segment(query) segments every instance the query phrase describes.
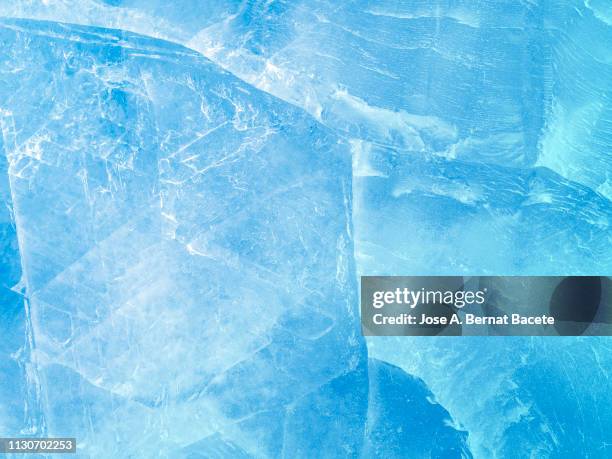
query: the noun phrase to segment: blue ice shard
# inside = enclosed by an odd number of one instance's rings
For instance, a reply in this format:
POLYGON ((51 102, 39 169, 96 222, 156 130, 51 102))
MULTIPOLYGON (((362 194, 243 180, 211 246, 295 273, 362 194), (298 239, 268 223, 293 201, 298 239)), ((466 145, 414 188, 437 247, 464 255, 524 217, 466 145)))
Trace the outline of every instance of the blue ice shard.
POLYGON ((367 374, 364 342, 358 338, 351 231, 351 162, 345 147, 307 114, 247 85, 186 48, 122 32, 33 21, 4 20, 0 30, 3 48, 1 57, 3 146, 9 165, 11 191, 36 344, 35 355, 43 388, 43 410, 48 435, 76 435, 87 454, 114 456, 168 451, 216 436, 253 456, 278 456, 286 444, 304 455, 316 448, 357 451, 362 441, 367 402, 367 374), (323 444, 307 432, 314 424, 338 441, 323 444), (314 409, 334 394, 334 411, 314 409), (343 384, 357 388, 353 391, 334 390, 343 384), (353 397, 344 409, 339 406, 345 396, 353 397))

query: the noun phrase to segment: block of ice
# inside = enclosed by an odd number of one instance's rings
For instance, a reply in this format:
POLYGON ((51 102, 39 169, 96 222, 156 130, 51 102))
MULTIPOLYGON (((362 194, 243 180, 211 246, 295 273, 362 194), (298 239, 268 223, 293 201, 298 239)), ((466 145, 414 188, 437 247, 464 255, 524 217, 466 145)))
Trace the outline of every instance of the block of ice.
POLYGON ((146 456, 154 450, 182 446, 217 435, 250 454, 276 456, 288 444, 302 445, 304 455, 316 447, 357 451, 362 441, 367 397, 364 342, 357 337, 351 231, 351 163, 347 148, 305 113, 252 88, 185 48, 121 32, 40 22, 4 20, 1 26, 0 78, 3 82, 3 145, 8 161, 17 228, 43 389, 43 410, 49 435, 77 435, 85 451, 95 455, 113 443, 112 455, 138 451, 146 456), (307 437, 304 420, 320 425, 335 441, 324 446, 307 437), (353 397, 342 410, 313 412, 316 400, 323 404, 328 396, 353 397), (334 392, 330 387, 348 379, 355 392, 334 392), (135 442, 127 439, 135 431, 143 434, 135 442))

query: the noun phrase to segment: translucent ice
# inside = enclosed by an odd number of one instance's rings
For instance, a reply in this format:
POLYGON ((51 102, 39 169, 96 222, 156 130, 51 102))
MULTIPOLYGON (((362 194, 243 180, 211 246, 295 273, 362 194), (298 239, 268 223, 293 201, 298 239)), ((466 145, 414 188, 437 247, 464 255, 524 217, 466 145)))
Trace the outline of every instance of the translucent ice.
MULTIPOLYGON (((611 194, 612 136, 610 106, 612 62, 608 51, 612 45, 610 10, 603 2, 458 2, 355 2, 334 6, 325 2, 298 3, 280 9, 277 2, 264 14, 240 14, 203 29, 189 44, 257 86, 301 106, 350 139, 354 156, 354 216, 358 271, 363 274, 608 274, 612 268, 611 194), (283 30, 285 38, 243 31, 283 30)), ((610 396, 608 339, 554 341, 500 338, 457 341, 409 339, 370 342, 372 354, 422 377, 454 417, 467 428, 475 455, 507 457, 519 449, 536 451, 539 456, 572 457, 580 454, 605 455, 611 442, 608 431, 597 427, 609 423, 610 396), (555 395, 541 387, 558 380, 555 395), (602 388, 588 389, 588 381, 596 381, 602 388)))
POLYGON ((393 338, 373 338, 369 344, 369 352, 374 357, 382 357, 425 381, 437 398, 469 433, 469 445, 475 457, 562 457, 609 457, 612 437, 609 427, 612 404, 610 393, 609 374, 612 362, 609 338, 493 337, 432 338, 428 337, 413 338, 409 337, 393 338))
POLYGON ((33 385, 41 392, 24 398, 37 403, 31 416, 37 430, 19 432, 18 424, 5 426, 9 432, 77 437, 80 453, 86 457, 270 457, 357 456, 375 448, 396 456, 469 456, 465 434, 454 427, 448 414, 420 381, 389 365, 373 362, 370 378, 364 340, 358 335, 351 212, 352 181, 350 147, 304 112, 248 85, 188 48, 121 31, 27 20, 0 21, 0 63, 3 152, 7 161, 20 253, 10 253, 11 261, 20 260, 33 337, 32 360, 36 368, 33 385), (401 416, 401 409, 416 409, 417 426, 401 416), (428 441, 431 430, 440 433, 436 444, 428 441), (381 443, 391 434, 394 444, 381 443))
MULTIPOLYGON (((529 1, 293 1, 164 2, 139 0, 87 1, 0 1, 0 15, 113 27, 184 44, 210 58, 248 83, 301 107, 332 130, 325 146, 346 138, 353 155, 353 207, 357 270, 365 274, 609 274, 612 264, 610 220, 612 127, 610 122, 612 13, 605 0, 529 1)), ((191 305, 193 283, 183 275, 179 248, 201 258, 186 270, 211 277, 213 285, 239 282, 233 276, 207 268, 202 252, 230 267, 235 260, 225 247, 240 247, 239 254, 262 255, 252 244, 263 224, 258 220, 238 220, 258 229, 244 241, 230 229, 233 218, 220 226, 216 219, 255 197, 226 193, 240 189, 245 168, 264 192, 274 187, 260 183, 257 166, 233 162, 231 154, 245 144, 250 151, 276 144, 276 136, 263 140, 277 110, 283 110, 247 85, 235 82, 266 122, 243 131, 251 112, 222 108, 221 114, 239 113, 237 122, 219 126, 228 117, 199 114, 199 100, 224 97, 201 89, 195 76, 193 84, 173 81, 174 73, 163 69, 159 82, 145 71, 125 76, 116 70, 138 58, 159 70, 174 52, 195 59, 186 49, 167 52, 146 40, 125 34, 79 29, 80 37, 64 56, 57 48, 45 48, 43 59, 58 76, 57 60, 87 86, 68 106, 90 103, 72 118, 74 135, 49 141, 34 132, 61 111, 61 102, 51 111, 48 96, 40 98, 40 106, 18 123, 28 154, 17 156, 15 173, 29 177, 33 159, 56 144, 82 151, 78 139, 98 139, 85 166, 60 166, 43 185, 61 196, 62 211, 52 210, 37 222, 38 203, 23 213, 35 219, 24 223, 25 263, 41 264, 26 274, 31 287, 39 284, 60 297, 94 270, 96 256, 106 277, 88 279, 75 302, 125 311, 118 317, 135 317, 134 303, 151 305, 138 322, 156 324, 161 299, 147 297, 147 276, 164 279, 154 290, 187 292, 175 301, 191 305), (88 186, 68 215, 80 213, 78 226, 67 224, 62 212, 70 207, 57 176, 64 174, 75 191, 88 186), (38 235, 62 225, 70 239, 82 242, 69 250, 38 235), (208 163, 192 157, 202 141, 221 153, 208 163), (154 163, 142 162, 131 148, 148 151, 163 144, 154 163), (102 124, 85 118, 100 107, 105 113, 102 124), (181 138, 181 132, 201 133, 203 140, 181 138), (129 223, 118 231, 112 223, 129 217, 129 223), (217 174, 216 160, 229 169, 225 176, 217 174), (181 127, 171 125, 174 110, 181 116, 181 127), (91 50, 109 39, 120 45, 91 50), (159 196, 162 202, 145 211, 151 198, 159 196), (202 185, 190 183, 191 177, 204 174, 202 185), (122 62, 121 66, 100 65, 110 58, 122 62), (135 266, 116 266, 132 256, 135 266), (95 161, 112 164, 110 174, 95 161), (33 238, 26 233, 31 226, 39 232, 33 238), (73 172, 88 170, 78 181, 73 172), (161 273, 149 266, 168 265, 161 273), (203 116, 208 130, 198 129, 203 116), (107 192, 89 195, 97 187, 107 192), (197 204, 206 199, 206 211, 197 204)), ((469 431, 470 446, 480 458, 516 453, 515 445, 536 449, 539 456, 574 457, 578 447, 597 458, 612 442, 603 426, 610 424, 609 340, 500 339, 371 341, 373 355, 421 376, 457 422, 469 431), (540 388, 555 383, 556 392, 540 388)), ((119 384, 139 350, 107 371, 91 364, 98 356, 84 358, 79 370, 102 394, 133 394, 146 409, 169 406, 151 396, 159 391, 142 367, 137 388, 119 384)), ((196 451, 235 456, 251 448, 233 441, 240 435, 214 433, 197 443, 196 451)), ((252 433, 265 424, 267 451, 279 451, 269 428, 277 419, 275 411, 267 423, 261 415, 236 425, 252 433)), ((337 339, 344 356, 360 360, 346 381, 363 378, 363 352, 337 339)), ((239 283, 269 301, 273 308, 280 303, 269 290, 247 283, 239 283)), ((328 211, 350 213, 338 198, 349 191, 335 190, 328 211)), ((125 339, 142 340, 143 328, 124 326, 125 339)), ((335 227, 321 237, 330 253, 339 229, 335 227)), ((42 93, 43 82, 24 82, 24 94, 42 93)), ((17 90, 15 73, 2 79, 8 94, 17 90)), ((305 332, 307 337, 326 329, 325 316, 305 332)), ((337 175, 337 169, 323 161, 313 168, 337 175)), ((45 294, 33 291, 40 311, 46 310, 45 294)), ((274 284, 284 285, 300 276, 293 271, 274 284)), ((56 355, 50 340, 42 346, 53 359, 56 355)), ((336 305, 343 294, 340 288, 329 303, 336 305)), ((353 333, 340 327, 339 336, 353 338, 353 333)), ((306 232, 318 240, 318 224, 306 232)), ((304 144, 304 136, 298 135, 289 145, 304 144)), ((219 369, 205 361, 206 375, 219 369)), ((297 316, 287 329, 306 322, 297 316)), ((103 346, 100 351, 112 356, 120 354, 103 346)), ((58 319, 59 335, 69 327, 58 319)), ((108 317, 111 312, 100 310, 93 317, 108 317)), ((67 379, 80 389, 82 379, 67 379)), ((238 93, 231 88, 229 99, 235 101, 238 93)), ((261 262, 266 269, 278 272, 275 266, 261 262)), ((331 220, 339 227, 349 219, 331 220)), ((27 51, 20 59, 32 64, 27 51)), ((342 250, 350 260, 350 246, 342 250)), ((257 339, 244 341, 257 347, 257 339)))
MULTIPOLYGON (((16 287, 19 283, 21 275, 20 257, 14 222, 12 216, 12 202, 7 171, 8 165, 5 154, 0 153, 0 381, 7 381, 11 384, 3 384, 0 393, 0 432, 18 432, 32 427, 28 409, 28 394, 25 375, 25 363, 27 356, 26 322, 25 317, 24 299, 16 287)), ((0 149, 2 149, 2 136, 0 136, 0 149)))
POLYGON ((125 28, 183 43, 200 52, 252 84, 301 107, 352 141, 355 161, 357 256, 380 259, 371 249, 376 244, 394 259, 406 256, 406 242, 385 231, 371 233, 369 224, 391 214, 378 215, 381 206, 411 222, 425 214, 422 245, 444 255, 447 246, 459 246, 461 254, 449 253, 450 269, 472 270, 476 266, 483 272, 547 273, 572 267, 572 273, 596 273, 611 264, 609 214, 612 131, 609 99, 611 94, 609 44, 612 40, 609 8, 602 1, 530 2, 371 2, 363 0, 342 4, 323 0, 308 2, 219 2, 214 6, 183 0, 162 9, 158 3, 135 0, 88 3, 69 9, 63 1, 3 3, 3 14, 125 28), (430 158, 438 158, 423 177, 415 177, 414 170, 430 158), (445 205, 452 209, 445 223, 436 221, 445 205), (500 243, 501 249, 494 257, 481 255, 500 243), (486 179, 489 164, 499 181, 486 179), (421 203, 415 216, 410 200, 421 203), (549 260, 549 264, 532 264, 531 260, 549 260), (585 200, 590 211, 580 209, 585 200), (194 12, 186 21, 184 11, 194 12), (432 230, 437 236, 427 240, 432 230))
POLYGON ((363 457, 372 458, 417 458, 421 457, 442 458, 466 458, 472 456, 464 441, 467 437, 467 432, 463 432, 456 427, 446 411, 439 405, 433 402, 432 394, 420 380, 407 374, 399 368, 382 361, 371 359, 369 366, 370 387, 367 430, 368 434, 363 452, 363 457))
POLYGON ((357 338, 350 214, 351 170, 347 150, 305 113, 252 88, 187 49, 121 32, 26 21, 3 21, 1 31, 3 46, 0 70, 3 83, 2 124, 23 267, 43 388, 43 408, 49 435, 75 434, 90 454, 137 451, 146 456, 154 450, 182 446, 216 435, 253 455, 278 455, 285 444, 296 443, 306 452, 314 447, 300 425, 309 416, 343 441, 326 447, 358 450, 363 434, 367 387, 364 344, 357 338), (312 414, 313 401, 347 379, 358 389, 337 397, 354 396, 354 402, 326 414, 312 414), (126 436, 138 431, 142 437, 130 442, 126 436))

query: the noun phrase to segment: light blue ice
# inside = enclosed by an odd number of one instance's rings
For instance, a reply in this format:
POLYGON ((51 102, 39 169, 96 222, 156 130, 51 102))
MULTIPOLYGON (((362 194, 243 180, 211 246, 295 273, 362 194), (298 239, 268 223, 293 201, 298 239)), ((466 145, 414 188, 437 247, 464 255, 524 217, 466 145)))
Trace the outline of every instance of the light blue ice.
POLYGON ((115 30, 9 18, 0 22, 0 37, 4 45, 0 61, 3 150, 9 180, 5 202, 11 205, 18 244, 6 256, 16 269, 13 281, 28 314, 7 344, 25 356, 21 360, 7 350, 2 361, 29 364, 23 370, 7 368, 9 391, 0 400, 19 414, 3 413, 6 430, 13 435, 75 436, 82 457, 177 457, 357 457, 370 450, 396 455, 469 454, 465 432, 455 428, 446 410, 436 403, 423 383, 390 364, 368 360, 363 338, 359 335, 352 230, 352 169, 348 145, 302 110, 246 84, 192 50, 167 42, 115 30), (409 428, 397 413, 398 405, 423 414, 420 427, 409 428), (440 439, 435 445, 427 442, 433 425, 440 439), (387 446, 385 434, 404 431, 387 446), (385 393, 386 384, 401 389, 399 395, 385 393))
MULTIPOLYGON (((42 388, 61 379, 78 397, 43 404, 47 429, 105 421, 88 438, 93 452, 105 435, 121 438, 147 421, 150 435, 166 434, 165 448, 193 443, 189 452, 207 456, 274 455, 316 451, 337 416, 337 431, 347 431, 345 454, 374 455, 372 443, 402 425, 384 406, 403 394, 420 394, 417 382, 376 392, 397 370, 367 358, 356 328, 353 263, 360 274, 609 274, 612 270, 612 78, 612 9, 605 0, 477 1, 272 1, 166 2, 133 0, 73 2, 51 1, 0 1, 0 15, 51 21, 11 25, 2 38, 20 54, 2 51, 1 108, 13 112, 3 126, 4 150, 12 154, 11 192, 22 253, 11 274, 17 282, 23 265, 34 324, 42 388), (243 373, 201 388, 197 383, 224 371, 217 365, 235 359, 238 371, 267 378, 236 389, 243 373), (218 308, 227 328, 193 340, 193 332, 209 327, 200 304, 218 308), (174 341, 182 364, 168 352, 151 361, 149 351, 160 339, 174 341), (236 309, 237 297, 266 298, 266 306, 236 309), (277 325, 284 331, 271 339, 271 354, 256 354, 277 325), (229 347, 224 333, 255 331, 229 347), (94 29, 90 26, 117 28, 164 40, 94 29), (257 87, 304 110, 309 116, 253 89, 257 87), (188 364, 221 346, 223 355, 188 364), (195 51, 242 79, 219 72, 195 51), (296 415, 290 401, 308 393, 296 415), (123 424, 106 418, 109 405, 121 417, 123 424), (169 296, 185 309, 166 311, 169 296), (180 312, 196 318, 185 330, 180 312), (237 285, 244 289, 232 297, 223 290, 237 285), (61 27, 56 22, 83 24, 85 28, 61 27), (263 310, 274 313, 272 323, 262 320, 263 310), (245 395, 234 406, 226 400, 237 394, 245 395), (18 98, 32 102, 18 113, 18 98), (134 361, 152 364, 134 372, 134 361), (272 223, 280 226, 279 234, 266 232, 272 223), (224 406, 210 414, 211 400, 224 406), (286 357, 281 351, 286 345, 296 350, 286 357), (184 421, 198 414, 203 424, 184 421), (288 299, 299 292, 299 307, 288 299), (168 331, 161 323, 182 324, 168 331), (199 438, 204 424, 211 434, 199 438), (216 156, 197 155, 203 148, 216 156), (79 403, 92 402, 86 413, 79 403), (203 277, 211 289, 201 291, 203 277), (321 424, 321 430, 300 431, 321 424)), ((536 451, 539 457, 606 457, 611 445, 610 339, 461 338, 375 339, 369 341, 369 356, 394 364, 425 382, 458 429, 468 431, 467 443, 475 457, 512 457, 520 451, 536 451)), ((463 437, 450 429, 446 452, 462 450, 463 437)), ((405 445, 420 445, 413 437, 386 455, 406 454, 405 445)), ((7 355, 22 346, 11 340, 7 355)), ((445 415, 426 413, 437 424, 445 415)))

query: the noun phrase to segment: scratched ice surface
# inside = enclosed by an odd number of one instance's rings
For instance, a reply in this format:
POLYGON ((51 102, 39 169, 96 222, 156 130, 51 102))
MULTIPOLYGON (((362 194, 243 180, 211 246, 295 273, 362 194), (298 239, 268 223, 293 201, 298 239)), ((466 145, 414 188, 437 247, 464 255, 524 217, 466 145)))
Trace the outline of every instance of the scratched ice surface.
POLYGON ((354 154, 356 255, 360 273, 433 274, 451 273, 578 274, 607 273, 612 266, 611 234, 612 138, 612 62, 609 51, 612 40, 611 6, 602 1, 534 2, 367 2, 333 3, 323 2, 272 3, 264 14, 256 2, 229 19, 206 27, 187 43, 232 71, 261 88, 301 106, 351 140, 354 154))
MULTIPOLYGON (((364 274, 608 274, 612 268, 612 192, 612 58, 612 7, 603 1, 533 2, 457 2, 355 2, 333 9, 302 4, 257 15, 244 14, 206 28, 189 43, 245 79, 304 108, 349 139, 354 155, 354 220, 358 271, 364 274), (279 23, 291 30, 285 41, 239 32, 255 21, 257 30, 280 29, 279 23)), ((518 457, 532 453, 537 457, 603 457, 610 456, 612 396, 610 338, 545 340, 541 338, 391 339, 373 338, 369 344, 370 356, 390 362, 423 379, 452 417, 469 432, 469 445, 476 457, 518 457)))
MULTIPOLYGON (((357 270, 366 274, 608 274, 612 266, 611 236, 612 88, 612 8, 606 0, 528 1, 315 1, 165 2, 139 0, 87 1, 0 1, 0 15, 121 28, 183 44, 198 51, 252 85, 302 108, 348 142, 353 154, 353 221, 357 270)), ((575 457, 577 450, 596 458, 610 453, 610 384, 609 339, 577 340, 508 339, 455 341, 411 339, 371 341, 370 354, 421 377, 457 422, 469 432, 470 446, 477 457, 512 456, 520 448, 538 447, 540 456, 575 457)), ((172 231, 172 222, 164 218, 163 231, 172 231)))
POLYGON ((392 263, 390 270, 429 272, 448 269, 438 262, 444 258, 449 270, 539 274, 565 272, 569 266, 574 274, 605 271, 611 264, 609 220, 612 183, 612 117, 609 46, 612 39, 612 7, 603 0, 552 2, 455 1, 451 2, 412 1, 292 2, 197 2, 182 0, 170 6, 142 0, 71 2, 53 0, 42 2, 2 2, 1 14, 118 27, 179 42, 198 51, 250 83, 303 108, 352 142, 355 160, 355 223, 359 266, 377 269, 392 263), (418 234, 410 238, 397 229, 399 217, 418 234), (402 264, 409 250, 410 261, 402 264))
POLYGON ((306 114, 240 82, 188 49, 112 31, 19 21, 2 24, 3 142, 8 161, 14 207, 41 382, 43 413, 49 434, 76 433, 85 451, 95 453, 149 454, 157 450, 215 438, 251 454, 278 455, 283 446, 302 454, 313 448, 315 439, 304 434, 305 425, 316 424, 344 440, 316 447, 356 449, 363 435, 367 390, 364 346, 356 337, 353 261, 350 234, 350 159, 335 139, 306 114), (338 405, 348 395, 353 403, 319 414, 314 408, 338 389, 338 405), (356 386, 354 393, 339 390, 345 385, 356 386), (140 437, 129 443, 127 436, 138 432, 140 437))
POLYGON ((422 382, 385 363, 369 362, 357 326, 351 214, 351 161, 348 145, 306 113, 240 81, 190 49, 122 31, 9 18, 0 23, 1 122, 4 169, 3 200, 14 209, 14 223, 7 217, 3 245, 14 307, 3 309, 3 326, 12 333, 2 350, 3 386, 13 388, 0 398, 2 431, 18 434, 77 436, 83 457, 272 457, 355 456, 368 451, 385 451, 386 456, 469 456, 465 432, 459 430, 422 382), (397 407, 423 414, 408 423, 397 407), (32 320, 19 319, 25 301, 32 320), (433 431, 439 439, 434 445, 428 441, 433 431))

